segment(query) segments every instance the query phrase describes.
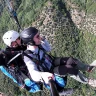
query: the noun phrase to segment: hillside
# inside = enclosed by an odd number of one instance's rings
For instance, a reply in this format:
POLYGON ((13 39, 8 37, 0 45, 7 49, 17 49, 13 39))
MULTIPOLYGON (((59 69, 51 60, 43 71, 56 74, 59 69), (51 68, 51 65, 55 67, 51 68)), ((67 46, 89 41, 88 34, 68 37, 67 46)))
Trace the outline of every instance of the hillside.
MULTIPOLYGON (((94 0, 38 0, 38 2, 35 0, 10 0, 13 1, 15 10, 16 10, 21 27, 23 29, 29 26, 33 26, 37 27, 40 31, 41 35, 45 35, 46 37, 49 41, 52 46, 53 49, 51 54, 55 56, 72 56, 81 60, 86 63, 90 64, 92 61, 96 59, 96 40, 95 36, 96 32, 96 1, 94 0)), ((11 30, 13 29, 18 31, 18 27, 15 23, 13 18, 11 17, 6 5, 6 2, 0 0, 0 46, 2 48, 6 47, 2 41, 2 36, 7 30, 11 30)), ((5 85, 3 89, 0 85, 0 91, 11 95, 16 94, 13 96, 33 96, 33 95, 29 93, 24 90, 19 90, 19 88, 15 86, 17 85, 9 84, 14 87, 12 87, 12 89, 7 85, 8 79, 7 77, 5 81, 3 81, 4 76, 1 73, 0 78, 1 84, 4 84, 6 81, 6 86, 5 85), (14 88, 17 88, 17 91, 14 91, 14 88), (8 90, 5 88, 7 86, 9 90, 8 90)), ((80 84, 80 88, 76 90, 76 92, 72 95, 74 96, 95 96, 96 94, 94 95, 94 91, 87 85, 80 84)), ((68 83, 67 87, 71 87, 76 86, 77 82, 73 80, 70 80, 69 76, 68 79, 68 83)), ((37 93, 39 94, 34 94, 34 96, 41 96, 39 95, 42 93, 37 93)), ((93 77, 93 74, 89 74, 92 75, 93 77)), ((45 94, 41 95, 43 96, 45 94)), ((95 71, 94 74, 96 73, 95 71)))

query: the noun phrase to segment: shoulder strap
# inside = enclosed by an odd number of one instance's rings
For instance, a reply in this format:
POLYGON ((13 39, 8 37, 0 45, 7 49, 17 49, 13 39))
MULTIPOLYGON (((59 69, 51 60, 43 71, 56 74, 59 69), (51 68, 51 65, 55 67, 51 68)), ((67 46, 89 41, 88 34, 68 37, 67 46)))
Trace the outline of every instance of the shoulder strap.
POLYGON ((36 59, 28 55, 29 53, 33 54, 33 52, 29 50, 27 50, 23 52, 23 56, 24 55, 31 59, 32 60, 34 61, 32 62, 38 62, 39 64, 39 60, 36 59))
POLYGON ((11 63, 12 61, 16 59, 16 58, 22 54, 23 53, 19 53, 15 56, 10 60, 9 60, 7 64, 11 63))
POLYGON ((34 55, 37 55, 38 56, 38 60, 30 56, 30 58, 28 54, 33 54, 33 52, 31 50, 26 50, 24 54, 27 54, 26 56, 29 57, 30 59, 32 59, 32 60, 35 59, 36 61, 38 61, 38 62, 42 62, 42 60, 40 60, 40 56, 39 55, 40 50, 38 50, 38 54, 34 54, 34 55), (28 55, 28 56, 27 56, 28 55))
POLYGON ((39 65, 41 65, 41 62, 40 61, 28 55, 28 53, 30 53, 33 54, 33 52, 29 50, 27 50, 25 52, 23 52, 23 56, 25 55, 26 56, 34 62, 37 64, 37 67, 39 71, 41 71, 39 65), (40 64, 38 65, 38 64, 40 64))
POLYGON ((39 44, 39 49, 43 50, 45 54, 46 53, 53 61, 55 58, 52 54, 51 56, 51 53, 48 54, 44 48, 40 45, 39 44))
MULTIPOLYGON (((48 70, 44 68, 46 67, 42 66, 42 61, 36 59, 28 55, 28 53, 34 54, 33 53, 33 52, 29 50, 25 50, 27 51, 23 52, 23 55, 27 56, 29 58, 38 65, 37 66, 37 67, 39 71, 43 71, 40 69, 40 66, 45 70, 48 70)), ((38 54, 37 53, 37 55, 38 55, 38 54)))

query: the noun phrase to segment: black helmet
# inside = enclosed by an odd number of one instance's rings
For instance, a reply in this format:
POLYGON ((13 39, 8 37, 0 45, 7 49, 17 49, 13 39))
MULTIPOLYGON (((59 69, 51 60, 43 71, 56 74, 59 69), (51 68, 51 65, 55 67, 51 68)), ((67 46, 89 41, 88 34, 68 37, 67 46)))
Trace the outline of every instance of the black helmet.
POLYGON ((20 36, 22 40, 25 44, 28 44, 35 45, 35 42, 33 40, 34 36, 38 33, 38 29, 37 29, 34 27, 30 27, 26 29, 21 32, 20 36))

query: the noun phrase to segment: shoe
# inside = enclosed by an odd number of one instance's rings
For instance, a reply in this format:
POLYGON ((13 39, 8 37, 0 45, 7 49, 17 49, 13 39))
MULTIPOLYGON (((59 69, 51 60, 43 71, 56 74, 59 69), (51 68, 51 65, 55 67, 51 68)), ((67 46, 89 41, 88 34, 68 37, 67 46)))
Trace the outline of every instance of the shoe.
POLYGON ((95 60, 89 65, 92 66, 96 67, 96 60, 95 60))
POLYGON ((90 66, 87 71, 90 72, 92 72, 93 71, 95 67, 94 66, 90 66))
POLYGON ((93 87, 96 88, 96 80, 94 79, 89 79, 88 84, 93 87))
POLYGON ((93 70, 96 66, 96 60, 94 60, 90 65, 90 66, 87 71, 90 72, 94 71, 93 70))
POLYGON ((59 91, 59 96, 71 96, 73 93, 73 88, 67 88, 65 89, 60 92, 59 91))

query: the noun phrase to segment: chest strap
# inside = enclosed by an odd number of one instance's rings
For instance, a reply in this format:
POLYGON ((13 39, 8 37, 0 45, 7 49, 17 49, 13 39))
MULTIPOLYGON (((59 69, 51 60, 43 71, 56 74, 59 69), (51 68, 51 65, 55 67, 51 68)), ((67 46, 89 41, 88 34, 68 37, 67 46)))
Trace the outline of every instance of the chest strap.
POLYGON ((40 65, 43 68, 43 71, 46 71, 47 72, 51 71, 47 67, 46 64, 44 66, 41 64, 44 63, 44 61, 45 59, 43 59, 44 57, 42 58, 42 60, 40 60, 40 57, 39 54, 34 54, 34 55, 38 55, 38 59, 33 58, 33 57, 29 56, 28 54, 30 54, 30 53, 33 54, 33 52, 31 50, 26 50, 25 52, 23 52, 23 55, 27 56, 28 58, 30 58, 31 60, 37 64, 37 67, 39 71, 42 71, 40 68, 40 65), (39 60, 38 60, 39 59, 39 60), (44 67, 45 66, 45 67, 44 67))

